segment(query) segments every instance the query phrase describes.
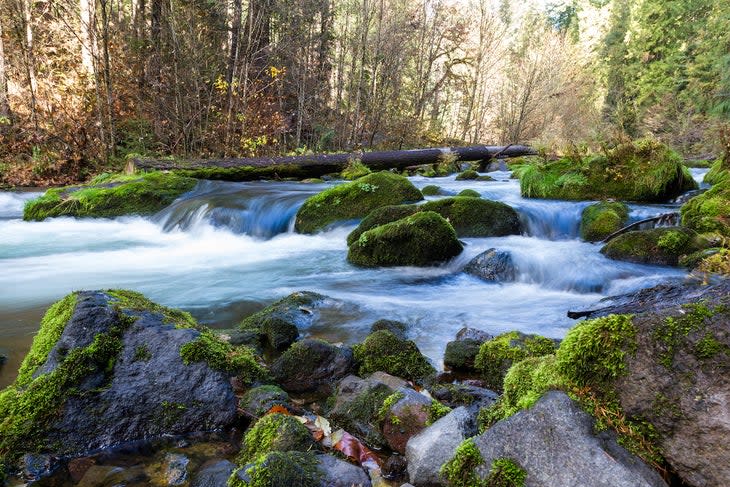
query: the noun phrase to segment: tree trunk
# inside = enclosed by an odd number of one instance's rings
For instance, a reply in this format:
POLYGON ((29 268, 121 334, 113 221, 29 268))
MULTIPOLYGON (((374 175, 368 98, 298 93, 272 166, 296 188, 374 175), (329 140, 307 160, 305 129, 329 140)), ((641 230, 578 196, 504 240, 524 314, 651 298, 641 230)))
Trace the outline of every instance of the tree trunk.
POLYGON ((26 74, 30 90, 31 104, 31 118, 34 128, 37 134, 39 127, 38 123, 37 104, 37 80, 35 70, 35 59, 33 39, 32 18, 32 11, 31 0, 20 0, 23 21, 25 44, 24 57, 26 74))
POLYGON ((87 76, 91 79, 91 76, 95 75, 95 68, 94 59, 95 51, 94 47, 95 39, 95 0, 79 0, 80 24, 80 28, 79 37, 81 45, 81 54, 82 66, 87 76))
POLYGON ((1 19, 0 20, 0 126, 7 124, 11 122, 11 112, 8 95, 8 83, 7 79, 5 57, 3 39, 3 31, 1 19))

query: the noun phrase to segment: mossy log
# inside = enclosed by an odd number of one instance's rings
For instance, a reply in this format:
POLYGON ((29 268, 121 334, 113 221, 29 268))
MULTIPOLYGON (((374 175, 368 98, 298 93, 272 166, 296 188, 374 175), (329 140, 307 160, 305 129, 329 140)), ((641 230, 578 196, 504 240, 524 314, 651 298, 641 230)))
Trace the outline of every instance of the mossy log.
POLYGON ((452 157, 459 161, 479 161, 488 160, 496 157, 503 158, 517 157, 537 154, 531 147, 519 145, 506 146, 480 146, 367 152, 357 153, 318 154, 295 156, 214 159, 205 160, 185 161, 170 159, 133 159, 128 166, 127 171, 173 170, 180 171, 185 175, 198 178, 236 181, 285 178, 317 178, 327 174, 341 172, 352 160, 359 160, 373 171, 393 169, 401 170, 417 164, 433 164, 452 157))

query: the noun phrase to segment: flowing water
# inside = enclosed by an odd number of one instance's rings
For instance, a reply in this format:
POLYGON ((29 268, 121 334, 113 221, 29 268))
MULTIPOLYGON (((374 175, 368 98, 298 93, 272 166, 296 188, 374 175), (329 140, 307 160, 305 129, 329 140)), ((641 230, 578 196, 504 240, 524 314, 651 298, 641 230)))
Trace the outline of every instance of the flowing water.
MULTIPOLYGON (((23 203, 39 193, 0 193, 0 353, 10 356, 7 364, 0 369, 0 388, 12 381, 46 307, 69 292, 82 289, 126 288, 139 291, 161 304, 188 310, 202 322, 218 328, 229 327, 270 302, 302 289, 326 294, 341 303, 303 334, 349 343, 365 338, 370 323, 384 317, 410 323, 410 337, 439 366, 445 345, 462 326, 471 326, 494 334, 514 329, 559 338, 573 325, 566 311, 588 305, 605 296, 641 288, 684 275, 682 270, 610 261, 599 253, 600 245, 582 242, 577 238, 581 210, 590 203, 522 199, 518 182, 506 172, 493 172, 494 181, 457 181, 453 178, 410 178, 418 188, 433 183, 454 194, 466 188, 478 190, 483 197, 505 202, 518 209, 526 229, 522 236, 465 239, 465 251, 450 263, 432 268, 359 269, 346 262, 346 237, 357 222, 348 222, 311 237, 292 232, 294 215, 305 199, 334 183, 247 182, 239 183, 204 181, 165 210, 150 218, 83 219, 57 218, 38 223, 21 220, 23 203), (519 272, 515 283, 490 284, 460 272, 472 257, 492 247, 511 251, 519 272)), ((632 205, 631 220, 675 210, 677 205, 632 205)), ((694 177, 700 181, 707 170, 693 170, 694 177)))

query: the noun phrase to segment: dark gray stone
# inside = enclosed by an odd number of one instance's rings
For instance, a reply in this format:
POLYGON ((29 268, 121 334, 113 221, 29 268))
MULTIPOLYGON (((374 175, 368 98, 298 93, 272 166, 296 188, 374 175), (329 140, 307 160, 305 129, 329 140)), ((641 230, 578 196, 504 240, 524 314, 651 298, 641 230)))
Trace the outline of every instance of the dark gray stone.
POLYGON ((233 463, 227 460, 212 460, 203 465, 193 478, 190 487, 227 487, 227 482, 235 467, 233 463))
POLYGON ((519 463, 527 473, 525 487, 559 487, 583 485, 594 487, 667 487, 665 483, 657 473, 637 457, 628 452, 616 442, 614 435, 604 432, 598 435, 594 433, 594 419, 583 411, 563 392, 549 391, 533 406, 497 423, 483 434, 475 438, 475 442, 485 462, 475 470, 481 478, 487 478, 493 460, 507 457, 519 463))
POLYGON ((336 381, 348 375, 354 369, 354 359, 352 350, 347 347, 337 347, 321 340, 305 339, 295 344, 273 363, 270 370, 275 381, 285 390, 291 392, 310 392, 325 389, 330 392, 329 387, 336 381))
POLYGON ((371 487, 370 479, 363 469, 331 455, 323 454, 325 455, 318 455, 319 467, 324 474, 321 480, 321 487, 371 487))
POLYGON ((464 269, 464 272, 489 282, 507 282, 514 281, 516 276, 516 270, 510 252, 497 250, 493 248, 486 251, 480 254, 470 261, 464 269))
POLYGON ((448 406, 454 408, 461 406, 465 406, 476 411, 482 408, 491 406, 498 399, 498 394, 492 390, 468 384, 436 384, 430 391, 433 397, 448 406))
POLYGON ((278 405, 283 406, 289 404, 289 395, 277 386, 269 385, 264 385, 249 390, 244 395, 239 402, 239 407, 252 417, 260 417, 264 415, 273 407, 278 405))
POLYGON ((484 342, 490 340, 494 338, 494 336, 484 331, 475 328, 467 327, 462 327, 457 333, 455 337, 457 341, 466 340, 474 340, 480 342, 484 342))
POLYGON ((464 339, 465 340, 452 341, 447 343, 444 355, 444 365, 451 370, 467 372, 474 371, 474 362, 482 342, 476 340, 464 339))
POLYGON ((441 478, 439 472, 443 464, 450 460, 456 448, 466 439, 476 434, 477 430, 475 412, 462 407, 454 410, 410 439, 407 444, 406 451, 410 481, 420 487, 429 487, 446 485, 445 481, 441 478))
POLYGON ((384 329, 389 331, 404 341, 406 338, 406 333, 408 328, 408 324, 393 320, 382 319, 375 322, 371 325, 370 332, 371 333, 384 329))

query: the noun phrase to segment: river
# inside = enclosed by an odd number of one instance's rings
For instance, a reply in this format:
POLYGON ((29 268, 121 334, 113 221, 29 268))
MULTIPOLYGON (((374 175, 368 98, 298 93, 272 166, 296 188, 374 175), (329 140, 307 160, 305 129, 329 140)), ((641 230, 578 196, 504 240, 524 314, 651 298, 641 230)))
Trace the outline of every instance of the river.
MULTIPOLYGON (((357 224, 351 221, 314 236, 293 233, 294 214, 305 199, 335 183, 255 182, 238 183, 205 181, 155 216, 102 219, 55 218, 42 222, 22 222, 23 202, 41 193, 0 193, 0 352, 10 357, 7 364, 0 368, 0 388, 11 382, 48 305, 76 289, 131 288, 162 304, 188 310, 201 322, 217 328, 227 328, 269 303, 298 290, 312 290, 332 297, 339 303, 322 315, 320 320, 302 334, 350 344, 365 338, 371 322, 384 317, 410 323, 409 336, 438 367, 446 344, 462 326, 475 327, 494 334, 514 329, 560 339, 575 322, 566 317, 567 310, 586 306, 606 296, 646 287, 686 274, 680 269, 615 262, 600 255, 600 245, 579 241, 578 232, 581 210, 590 203, 522 199, 518 182, 507 172, 492 172, 495 181, 456 181, 454 177, 434 178, 412 177, 412 182, 420 188, 433 183, 454 194, 466 188, 477 190, 483 197, 508 203, 519 211, 526 231, 521 236, 464 239, 465 251, 454 260, 440 267, 363 270, 346 263, 346 236, 357 224), (469 259, 492 247, 511 251, 519 272, 515 283, 490 284, 460 272, 469 259)), ((636 220, 667 211, 677 205, 631 205, 631 218, 636 220)), ((692 169, 693 176, 700 182, 707 169, 692 169)))

